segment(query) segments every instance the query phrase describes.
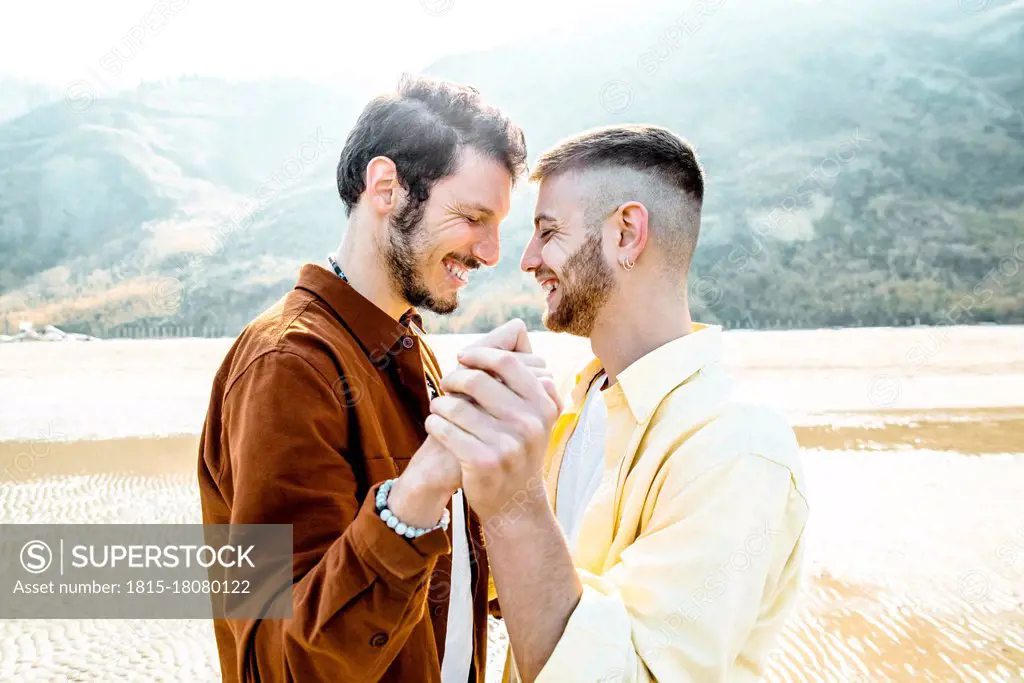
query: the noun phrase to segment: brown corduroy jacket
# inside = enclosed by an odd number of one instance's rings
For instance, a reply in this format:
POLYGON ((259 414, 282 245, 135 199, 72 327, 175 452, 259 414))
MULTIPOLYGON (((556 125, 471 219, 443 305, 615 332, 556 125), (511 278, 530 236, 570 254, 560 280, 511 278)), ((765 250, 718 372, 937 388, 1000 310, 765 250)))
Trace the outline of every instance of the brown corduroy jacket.
MULTIPOLYGON (((423 340, 419 317, 414 311, 396 322, 329 270, 310 264, 302 268, 295 288, 246 327, 228 353, 216 375, 200 445, 198 471, 203 517, 205 524, 293 524, 293 616, 288 619, 218 619, 213 622, 225 682, 439 681, 448 612, 451 537, 439 529, 411 541, 397 535, 374 512, 374 494, 379 482, 399 475, 426 437, 423 424, 429 412, 430 389, 441 384, 436 359, 423 340)), ((467 511, 474 606, 474 651, 470 682, 483 683, 485 677, 488 573, 478 517, 467 511)))

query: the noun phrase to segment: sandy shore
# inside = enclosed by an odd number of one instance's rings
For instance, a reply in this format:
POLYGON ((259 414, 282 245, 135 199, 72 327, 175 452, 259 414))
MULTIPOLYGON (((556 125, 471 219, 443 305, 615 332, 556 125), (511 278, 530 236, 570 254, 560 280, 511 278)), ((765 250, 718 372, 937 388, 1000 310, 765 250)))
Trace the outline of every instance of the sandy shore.
MULTIPOLYGON (((765 680, 773 682, 1024 681, 1024 365, 1024 328, 736 333, 726 335, 728 354, 749 398, 769 400, 782 408, 793 422, 803 449, 811 506, 804 584, 799 604, 780 641, 765 680)), ((213 371, 229 340, 171 340, 2 349, 0 355, 0 523, 199 523, 200 517, 195 475, 198 436, 213 371)), ((0 620, 0 681, 219 681, 211 624, 198 620, 0 620)), ((541 337, 538 345, 562 376, 586 349, 578 340, 541 337)), ((497 681, 506 643, 499 624, 492 631, 490 680, 497 681)), ((467 339, 438 339, 443 364, 467 339)))
MULTIPOLYGON (((1024 458, 1012 455, 963 456, 939 451, 909 450, 897 445, 872 452, 810 448, 804 453, 814 512, 808 531, 809 557, 802 598, 765 679, 769 681, 875 681, 1024 680, 1024 480, 1024 458)), ((194 472, 197 437, 50 444, 44 456, 39 446, 33 468, 8 477, 0 486, 0 520, 4 523, 200 522, 194 472)), ((0 680, 161 681, 217 681, 216 652, 208 622, 182 620, 124 621, 22 621, 0 621, 0 680)), ((32 444, 0 443, 0 462, 10 462, 17 453, 30 453, 32 444)), ((502 661, 504 642, 500 628, 493 629, 492 658, 502 661)))

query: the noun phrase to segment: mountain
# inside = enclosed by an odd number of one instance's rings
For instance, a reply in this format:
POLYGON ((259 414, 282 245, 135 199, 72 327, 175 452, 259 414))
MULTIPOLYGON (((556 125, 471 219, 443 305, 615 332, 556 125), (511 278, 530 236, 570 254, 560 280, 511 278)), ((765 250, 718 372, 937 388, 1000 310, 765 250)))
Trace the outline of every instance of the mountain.
MULTIPOLYGON (((910 0, 765 3, 699 3, 683 11, 582 22, 571 32, 550 32, 519 43, 437 61, 427 74, 473 84, 526 130, 531 162, 546 147, 584 128, 618 122, 650 122, 667 126, 693 141, 707 172, 705 216, 689 294, 697 319, 734 324, 789 320, 808 325, 977 322, 1024 322, 1024 29, 1024 0, 950 3, 924 8, 910 0)), ((185 78, 146 85, 75 113, 58 101, 0 125, 0 296, 0 316, 28 311, 37 323, 92 330, 136 323, 226 324, 236 329, 289 288, 300 262, 320 259, 339 242, 345 221, 334 183, 334 166, 348 130, 367 98, 346 88, 283 80, 231 83, 213 79, 185 78)), ((434 329, 477 330, 514 314, 539 325, 540 291, 518 271, 518 256, 529 235, 535 189, 520 186, 502 231, 503 262, 476 276, 458 313, 432 322, 434 329)))
POLYGON ((38 107, 58 99, 59 93, 52 87, 38 83, 8 76, 0 75, 0 124, 23 115, 38 107))
POLYGON ((97 99, 81 112, 57 102, 0 127, 0 254, 16 256, 0 261, 0 311, 32 310, 33 316, 68 325, 114 326, 140 320, 191 319, 193 304, 210 300, 199 324, 224 319, 224 306, 251 306, 247 298, 294 275, 294 261, 339 239, 343 224, 339 201, 330 198, 337 155, 361 104, 342 93, 298 81, 230 83, 214 79, 187 78, 146 85, 115 98, 97 99), (195 297, 179 303, 184 285, 172 285, 188 266, 195 297), (323 207, 307 208, 309 193, 320 193, 323 207))

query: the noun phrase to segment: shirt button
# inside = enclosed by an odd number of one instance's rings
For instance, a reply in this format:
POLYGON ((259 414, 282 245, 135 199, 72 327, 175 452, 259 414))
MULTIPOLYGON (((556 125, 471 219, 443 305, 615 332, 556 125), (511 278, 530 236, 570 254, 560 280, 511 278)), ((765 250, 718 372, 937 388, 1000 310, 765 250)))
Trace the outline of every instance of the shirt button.
POLYGON ((377 648, 381 648, 389 642, 389 637, 386 633, 382 632, 378 632, 372 636, 369 642, 372 647, 377 648))
POLYGON ((402 336, 402 345, 407 349, 411 349, 414 345, 413 339, 409 336, 402 336))

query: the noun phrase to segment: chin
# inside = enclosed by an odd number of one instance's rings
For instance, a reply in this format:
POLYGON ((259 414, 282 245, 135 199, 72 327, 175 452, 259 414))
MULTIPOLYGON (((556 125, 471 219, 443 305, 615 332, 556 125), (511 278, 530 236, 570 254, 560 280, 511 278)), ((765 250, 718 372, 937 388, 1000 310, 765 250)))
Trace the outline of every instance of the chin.
POLYGON ((563 315, 559 316, 557 307, 554 311, 546 310, 542 318, 542 322, 549 331, 560 333, 565 333, 584 338, 589 338, 592 331, 593 325, 592 321, 586 321, 584 316, 574 314, 567 316, 563 315))
POLYGON ((557 311, 553 311, 546 309, 542 317, 542 323, 550 332, 566 332, 567 330, 563 323, 565 322, 556 316, 557 311))
POLYGON ((448 315, 455 312, 459 305, 459 301, 457 293, 446 297, 432 296, 421 305, 435 314, 444 315, 448 315))

